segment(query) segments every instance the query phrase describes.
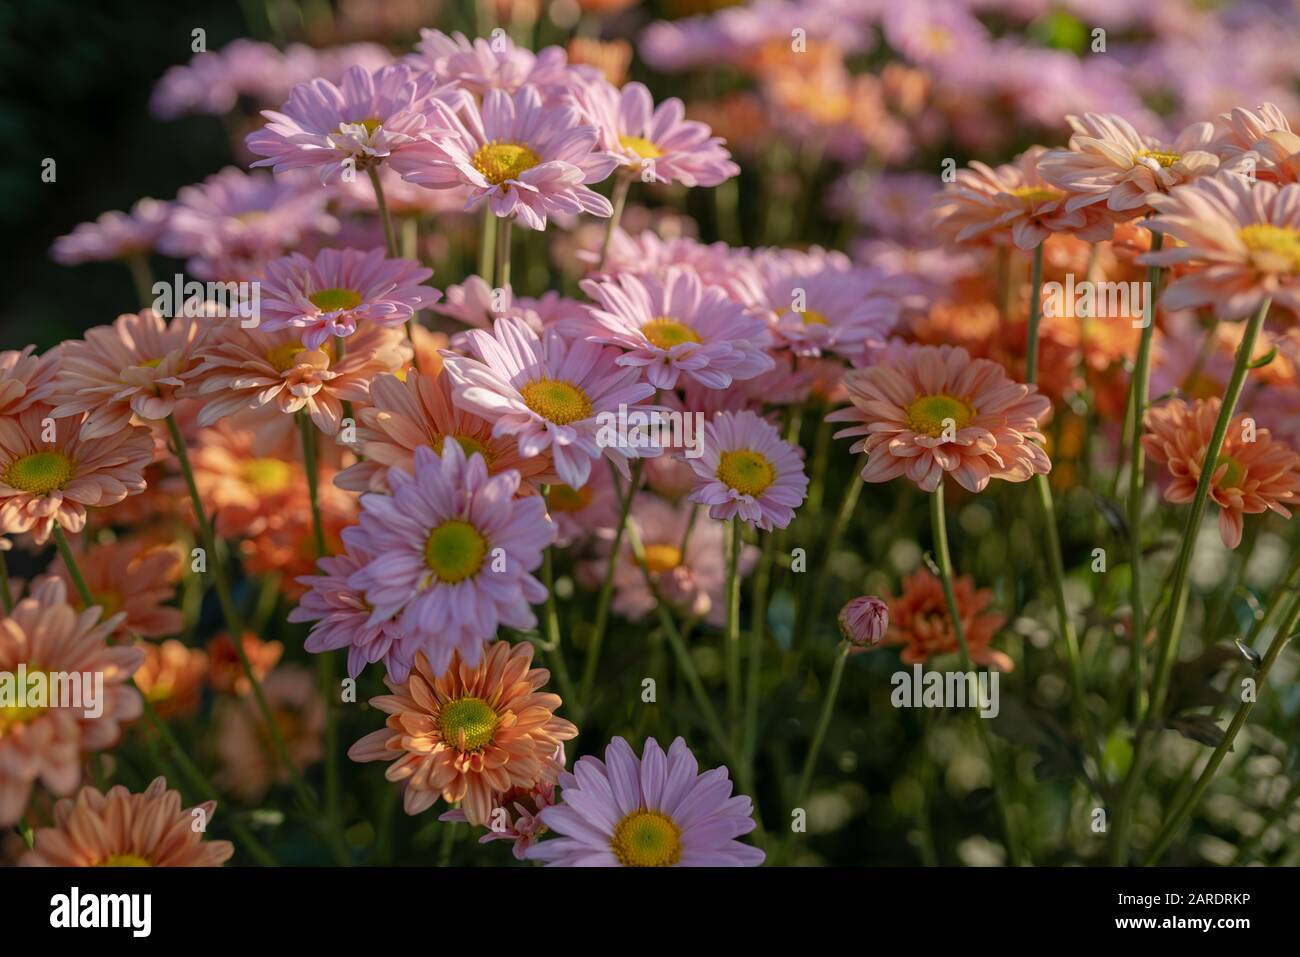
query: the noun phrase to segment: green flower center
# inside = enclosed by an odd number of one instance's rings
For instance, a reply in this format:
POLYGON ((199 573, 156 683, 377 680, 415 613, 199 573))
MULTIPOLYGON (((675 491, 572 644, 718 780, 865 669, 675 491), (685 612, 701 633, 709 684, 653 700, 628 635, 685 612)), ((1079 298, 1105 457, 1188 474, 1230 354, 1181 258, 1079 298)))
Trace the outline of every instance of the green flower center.
POLYGON ((443 435, 436 436, 432 445, 433 449, 438 455, 442 454, 445 439, 450 437, 460 446, 467 459, 475 453, 480 454, 484 459, 486 464, 490 467, 493 461, 493 457, 487 445, 481 441, 465 435, 456 434, 451 436, 443 435))
POLYGON ((1180 153, 1155 150, 1144 149, 1139 151, 1135 155, 1135 159, 1150 159, 1155 160, 1162 168, 1169 168, 1179 161, 1181 157, 1180 153))
MULTIPOLYGON (((32 722, 47 711, 48 707, 22 704, 0 704, 0 738, 4 737, 15 727, 32 722)), ((25 687, 14 689, 15 701, 25 701, 34 688, 42 681, 47 690, 50 686, 49 675, 29 667, 26 673, 25 687)), ((16 684, 17 674, 14 678, 16 684)))
POLYGON ((1248 472, 1242 463, 1232 456, 1222 456, 1219 461, 1220 466, 1226 465, 1226 469, 1222 477, 1217 484, 1221 488, 1238 488, 1248 472))
POLYGON ((324 312, 329 312, 353 309, 362 302, 362 295, 351 289, 333 287, 319 290, 307 297, 311 303, 324 312))
POLYGON ((153 863, 141 856, 133 853, 123 852, 111 856, 100 862, 95 866, 104 867, 152 867, 153 863))
POLYGON ((521 395, 527 407, 548 421, 562 425, 590 417, 593 410, 590 400, 582 389, 568 382, 550 379, 539 379, 524 386, 521 390, 521 395))
POLYGON ((44 451, 29 454, 14 460, 3 473, 3 481, 10 487, 36 495, 44 495, 61 488, 72 478, 75 472, 75 464, 67 455, 57 451, 44 451))
POLYGON ((640 137, 620 135, 619 142, 624 148, 630 150, 642 159, 653 159, 662 156, 663 152, 655 143, 640 137))
POLYGON ((575 513, 590 505, 593 495, 589 485, 576 490, 568 485, 553 485, 549 487, 547 503, 550 510, 566 513, 575 513))
POLYGON ((918 398, 908 406, 906 411, 908 425, 913 431, 937 438, 947 432, 951 435, 967 425, 975 415, 972 409, 964 400, 945 394, 935 394, 918 398))
POLYGON ((1300 231, 1292 228, 1275 226, 1270 224, 1253 224, 1242 228, 1237 235, 1252 254, 1254 265, 1262 271, 1276 273, 1300 273, 1300 231))
POLYGON ((665 350, 670 350, 675 346, 685 343, 697 343, 701 342, 699 335, 692 329, 684 324, 667 317, 659 317, 645 324, 641 330, 646 339, 655 347, 665 350))
POLYGON ((1044 187, 1022 187, 1011 191, 1011 194, 1031 205, 1050 201, 1058 198, 1063 194, 1059 191, 1044 187))
POLYGON ((491 742, 497 723, 498 717, 494 709, 485 701, 476 697, 464 697, 446 703, 439 709, 438 724, 442 740, 463 753, 481 751, 491 742))
POLYGON ((682 848, 680 828, 668 817, 658 812, 642 809, 627 815, 616 826, 611 842, 611 849, 621 865, 628 867, 666 867, 676 865, 680 860, 682 848))
POLYGON ((262 495, 271 495, 281 493, 290 487, 292 479, 292 472, 289 464, 281 460, 273 458, 254 458, 245 463, 243 467, 243 476, 246 482, 262 495))
POLYGON ((482 146, 476 151, 471 161, 472 165, 493 185, 498 185, 507 180, 517 179, 523 172, 541 163, 540 157, 527 146, 513 143, 490 143, 482 146))
POLYGON ((767 458, 761 454, 751 450, 741 449, 722 453, 716 473, 716 477, 730 488, 744 495, 758 496, 775 481, 775 470, 767 458))
POLYGON ((482 566, 488 550, 488 541, 470 522, 458 519, 448 519, 432 530, 427 538, 424 551, 427 564, 439 581, 446 583, 455 583, 474 576, 482 566))

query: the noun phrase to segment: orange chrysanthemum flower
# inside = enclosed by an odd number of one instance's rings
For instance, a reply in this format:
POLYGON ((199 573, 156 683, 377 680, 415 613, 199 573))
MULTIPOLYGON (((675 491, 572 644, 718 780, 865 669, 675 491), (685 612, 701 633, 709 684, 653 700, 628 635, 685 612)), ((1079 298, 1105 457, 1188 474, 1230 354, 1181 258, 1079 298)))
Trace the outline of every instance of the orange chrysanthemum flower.
POLYGON ((69 794, 81 783, 82 753, 113 747, 121 736, 121 723, 138 718, 142 709, 139 695, 127 682, 143 660, 143 653, 130 645, 109 646, 107 640, 119 623, 117 616, 101 622, 98 607, 77 613, 67 602, 63 583, 54 578, 35 586, 30 596, 17 603, 10 615, 0 620, 0 671, 17 676, 22 665, 26 683, 21 702, 0 706, 0 827, 7 827, 20 820, 36 780, 56 795, 69 794), (102 676, 101 694, 88 693, 98 701, 53 700, 48 691, 52 674, 102 676), (36 700, 38 682, 47 691, 36 700))
POLYGON ((35 347, 30 345, 20 351, 8 350, 0 352, 0 414, 13 415, 38 402, 48 402, 55 389, 55 377, 59 367, 57 350, 38 356, 33 355, 35 347))
POLYGON ((1039 427, 1050 408, 1049 400, 1034 387, 1013 382, 998 364, 982 359, 972 360, 964 348, 895 345, 872 366, 848 372, 843 380, 853 406, 829 414, 827 421, 855 423, 835 434, 836 438, 861 436, 850 449, 870 455, 860 477, 867 482, 884 482, 903 475, 929 493, 935 490, 946 472, 968 491, 980 492, 993 478, 1019 482, 1050 471, 1051 463, 1039 443, 1046 441, 1039 427))
MULTIPOLYGON (((252 690, 235 646, 229 635, 223 632, 208 642, 206 647, 209 661, 209 683, 215 691, 222 694, 247 695, 252 690)), ((242 637, 243 649, 249 660, 252 672, 260 683, 283 656, 283 645, 277 641, 263 641, 251 632, 245 632, 242 637)))
POLYGON ((147 429, 130 426, 101 438, 84 438, 76 418, 46 422, 50 415, 49 406, 32 405, 18 415, 0 417, 0 533, 31 532, 37 544, 44 544, 56 525, 68 532, 79 532, 85 527, 87 506, 109 506, 145 489, 143 472, 153 459, 154 441, 147 429))
POLYGON ((144 652, 145 660, 133 677, 138 689, 143 693, 161 718, 193 715, 198 710, 209 665, 208 655, 201 649, 188 647, 175 638, 158 643, 142 641, 136 645, 144 652))
MULTIPOLYGON (((365 459, 338 474, 334 484, 349 491, 388 491, 387 474, 391 466, 413 474, 414 449, 428 445, 440 456, 445 438, 452 437, 468 455, 481 454, 491 475, 510 468, 519 471, 525 483, 532 483, 551 468, 550 455, 521 456, 514 436, 494 436, 491 422, 453 405, 449 378, 441 374, 431 376, 411 370, 403 381, 394 375, 378 375, 371 384, 370 406, 358 410, 357 444, 365 459)), ((521 485, 521 492, 530 491, 532 484, 521 485)))
POLYGON ((20 860, 21 866, 82 867, 221 867, 233 854, 233 845, 227 841, 205 841, 202 830, 195 830, 196 811, 202 812, 202 821, 210 821, 217 802, 210 801, 191 809, 183 809, 179 792, 167 790, 165 778, 157 777, 143 794, 131 794, 124 786, 115 786, 105 794, 92 787, 84 787, 75 799, 62 800, 54 807, 55 826, 36 830, 33 849, 20 860))
MULTIPOLYGON (((923 566, 905 579, 901 596, 889 600, 889 628, 884 641, 877 647, 902 646, 901 661, 908 665, 925 662, 933 656, 958 652, 958 646, 946 603, 941 581, 923 566)), ((1006 672, 1014 670, 1014 663, 1007 655, 990 647, 990 642, 1005 621, 1004 615, 985 611, 993 598, 990 589, 976 589, 972 577, 960 575, 952 582, 972 662, 1006 672)))
MULTIPOLYGON (((1248 415, 1238 415, 1231 420, 1216 466, 1208 496, 1219 508, 1219 530, 1225 547, 1235 549, 1242 541, 1244 514, 1259 514, 1270 510, 1289 519, 1291 513, 1285 505, 1300 499, 1300 455, 1283 443, 1272 438, 1268 429, 1256 427, 1248 415)), ((1193 406, 1178 398, 1148 411, 1144 420, 1148 433, 1141 438, 1144 448, 1154 462, 1165 465, 1172 479, 1163 492, 1167 501, 1180 504, 1192 502, 1221 405, 1221 399, 1198 399, 1193 406)))
MULTIPOLYGON (((216 782, 244 801, 259 801, 275 781, 288 781, 290 772, 278 761, 269 732, 253 697, 223 700, 217 712, 216 747, 224 766, 216 782)), ((276 728, 285 744, 290 759, 300 771, 319 761, 323 755, 323 735, 326 718, 326 706, 311 672, 301 666, 289 664, 276 669, 260 683, 276 728)))
MULTIPOLYGON (((178 552, 168 547, 148 547, 140 541, 120 541, 94 545, 76 556, 77 565, 94 600, 107 618, 121 612, 125 614, 114 635, 119 638, 131 634, 147 638, 160 638, 177 634, 183 625, 181 611, 167 604, 174 596, 181 563, 178 552)), ((63 580, 70 594, 75 595, 74 584, 60 556, 51 567, 49 573, 63 580)))
POLYGON ((460 803, 470 823, 483 826, 500 796, 512 788, 531 788, 540 783, 554 783, 562 768, 555 757, 559 743, 577 737, 577 727, 553 714, 562 702, 557 695, 538 691, 550 679, 547 669, 532 669, 533 645, 500 641, 486 645, 478 666, 468 667, 456 652, 446 673, 435 678, 421 652, 406 682, 384 681, 394 694, 373 698, 369 703, 390 715, 384 728, 365 736, 348 750, 353 761, 393 761, 385 775, 389 781, 405 783, 404 805, 407 814, 417 814, 432 806, 439 799, 460 803))

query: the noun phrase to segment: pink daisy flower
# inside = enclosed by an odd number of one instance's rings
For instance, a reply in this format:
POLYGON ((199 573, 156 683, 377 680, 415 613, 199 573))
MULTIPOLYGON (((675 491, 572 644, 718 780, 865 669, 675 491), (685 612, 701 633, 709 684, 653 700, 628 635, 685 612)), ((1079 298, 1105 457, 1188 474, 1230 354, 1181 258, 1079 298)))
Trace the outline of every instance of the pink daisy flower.
POLYGON ((583 486, 576 488, 563 484, 550 484, 547 489, 548 512, 557 527, 557 545, 565 546, 588 539, 591 535, 604 536, 612 535, 619 518, 619 496, 608 469, 598 468, 591 471, 588 480, 583 486))
MULTIPOLYGON (((358 677, 366 664, 384 660, 390 674, 400 669, 393 665, 393 645, 401 641, 402 633, 393 619, 372 622, 371 613, 362 591, 348 584, 350 578, 370 560, 371 556, 354 541, 345 554, 321 558, 318 562, 321 575, 299 577, 296 581, 308 589, 288 616, 290 622, 315 621, 304 647, 313 654, 348 648, 348 673, 353 678, 358 677)), ((406 660, 413 659, 413 651, 406 660)))
POLYGON ((600 131, 600 148, 614 155, 628 172, 643 181, 711 187, 739 174, 739 168, 733 161, 721 138, 713 136, 710 127, 700 122, 686 120, 683 102, 674 96, 655 106, 648 88, 638 82, 628 83, 620 89, 600 78, 578 86, 575 96, 587 117, 600 131))
POLYGON ((318 349, 330 336, 347 337, 354 333, 360 320, 383 326, 400 326, 439 297, 439 292, 422 284, 434 271, 408 259, 388 259, 381 247, 365 252, 355 249, 324 249, 313 260, 297 253, 270 263, 261 289, 262 331, 290 328, 301 330, 304 344, 310 349, 318 349))
POLYGON ((457 442, 444 442, 441 457, 427 447, 416 448, 412 475, 393 467, 388 477, 392 495, 364 494, 359 522, 342 533, 348 549, 372 556, 349 577, 347 587, 362 592, 371 612, 368 624, 375 625, 393 620, 408 640, 393 646, 387 662, 396 681, 405 680, 417 651, 423 651, 435 675, 445 671, 457 649, 470 667, 478 663, 485 641, 493 641, 500 625, 521 629, 533 628, 537 621, 529 606, 545 600, 546 590, 530 573, 541 564, 542 552, 554 539, 555 530, 538 495, 516 498, 521 476, 513 470, 490 476, 481 455, 466 456, 457 442))
POLYGON ((535 53, 516 44, 502 31, 490 39, 477 38, 472 41, 459 31, 449 35, 435 29, 422 29, 415 53, 408 56, 406 62, 417 69, 429 71, 442 82, 452 83, 480 97, 493 88, 513 93, 524 85, 533 85, 549 94, 563 92, 572 82, 575 69, 568 66, 566 52, 558 46, 547 47, 535 53))
POLYGON ((57 386, 56 377, 60 369, 59 350, 55 349, 38 356, 34 355, 35 345, 30 345, 21 350, 0 350, 0 415, 13 415, 38 402, 47 402, 57 386))
POLYGON ((520 317, 535 331, 541 333, 543 325, 539 316, 521 306, 516 300, 510 287, 492 287, 480 276, 470 275, 462 283, 446 287, 446 298, 431 308, 433 312, 456 320, 469 326, 486 329, 490 329, 494 319, 508 315, 520 317))
POLYGON ((288 252, 311 235, 338 231, 338 222, 324 211, 328 193, 314 186, 307 189, 290 178, 276 178, 267 173, 249 174, 231 166, 197 184, 181 189, 158 245, 165 254, 188 259, 187 270, 201 280, 245 280, 259 278, 266 263, 288 252))
POLYGON ((331 183, 346 171, 366 172, 437 131, 429 98, 435 94, 435 78, 429 73, 418 73, 399 63, 369 71, 358 65, 348 68, 339 87, 321 77, 295 87, 280 111, 264 110, 268 125, 248 135, 245 143, 251 153, 263 157, 252 166, 271 166, 276 173, 299 168, 319 168, 321 183, 331 183))
POLYGON ((849 371, 843 380, 853 406, 828 414, 827 421, 856 423, 836 433, 835 437, 862 437, 851 446, 851 451, 870 454, 861 476, 864 482, 885 482, 903 474, 926 492, 935 491, 946 472, 968 491, 981 492, 992 478, 1020 482, 1050 471, 1051 464, 1040 444, 1046 441, 1040 427, 1051 408, 1049 399, 1032 386, 1013 382, 1001 366, 987 359, 972 360, 965 349, 946 346, 907 346, 891 350, 871 367, 849 371))
POLYGON ((432 188, 469 187, 468 211, 488 201, 493 214, 499 217, 513 216, 528 229, 545 229, 548 216, 588 213, 604 217, 612 215, 611 203, 588 186, 606 179, 617 165, 616 157, 594 151, 597 140, 596 128, 584 124, 576 108, 569 105, 545 106, 536 86, 525 85, 512 94, 496 89, 488 90, 481 106, 466 92, 455 98, 455 110, 434 103, 446 132, 403 153, 394 165, 407 180, 432 188))
POLYGON ((704 427, 702 456, 687 460, 695 474, 695 483, 689 500, 710 506, 709 517, 720 520, 738 517, 762 529, 785 528, 793 518, 795 509, 805 500, 808 482, 803 466, 802 450, 782 440, 776 427, 751 411, 719 412, 704 427))
POLYGON ((727 297, 721 288, 704 285, 693 270, 672 268, 661 276, 624 274, 608 281, 584 280, 580 287, 600 305, 592 307, 588 319, 560 322, 558 331, 627 350, 617 361, 620 366, 644 369, 648 382, 657 389, 674 389, 681 375, 714 390, 729 388, 735 380, 750 379, 775 367, 766 350, 773 342, 766 323, 727 297))
POLYGON ((579 758, 572 771, 560 774, 561 803, 540 811, 541 822, 560 837, 539 842, 525 852, 525 857, 555 866, 694 867, 757 866, 765 860, 763 851, 735 840, 754 829, 751 799, 742 795, 732 796, 732 786, 726 766, 700 773, 696 759, 681 737, 675 739, 666 755, 654 738, 647 739, 640 759, 622 737, 614 737, 606 749, 604 762, 590 755, 579 758))
POLYGON ((638 368, 623 368, 616 365, 617 350, 589 342, 568 340, 552 329, 539 336, 517 317, 496 319, 492 333, 474 329, 465 334, 473 358, 443 351, 445 373, 452 379, 455 403, 494 423, 493 435, 515 435, 520 453, 528 458, 550 449, 559 480, 574 488, 587 484, 593 461, 605 455, 627 476, 626 458, 658 454, 658 449, 639 449, 629 443, 602 440, 602 418, 618 415, 620 407, 649 414, 652 408, 640 404, 654 393, 654 387, 643 381, 638 368))
POLYGON ((828 351, 850 359, 862 358, 869 346, 880 345, 898 321, 901 305, 898 297, 874 270, 829 266, 808 274, 792 273, 781 259, 776 267, 769 265, 765 271, 770 277, 764 288, 765 297, 775 316, 774 328, 781 340, 797 355, 816 357, 828 351))
POLYGON ((81 223, 70 233, 56 239, 50 250, 51 256, 58 263, 68 266, 84 263, 119 259, 148 254, 153 248, 166 225, 170 212, 169 204, 148 197, 135 202, 129 213, 114 211, 103 213, 93 222, 81 223))

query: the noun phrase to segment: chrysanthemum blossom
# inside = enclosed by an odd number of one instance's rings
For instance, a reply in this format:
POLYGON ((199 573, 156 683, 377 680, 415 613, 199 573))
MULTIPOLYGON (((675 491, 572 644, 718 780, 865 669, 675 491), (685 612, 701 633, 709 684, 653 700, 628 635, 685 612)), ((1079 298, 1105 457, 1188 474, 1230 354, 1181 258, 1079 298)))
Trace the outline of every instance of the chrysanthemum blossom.
POLYGON ((657 389, 674 389, 682 375, 705 387, 725 390, 736 380, 751 379, 775 367, 767 350, 774 343, 766 322, 729 298, 721 288, 705 285, 693 270, 672 267, 661 275, 625 273, 606 281, 587 279, 580 284, 584 292, 597 302, 586 319, 564 320, 556 327, 562 333, 621 348, 625 352, 616 360, 619 366, 643 369, 648 382, 657 389))
MULTIPOLYGON (((362 590, 349 584, 349 579, 372 558, 355 540, 345 554, 321 558, 318 562, 319 574, 299 578, 299 583, 308 589, 288 616, 290 622, 314 622, 305 644, 306 651, 320 653, 348 648, 347 668, 352 679, 358 677, 366 664, 388 659, 395 642, 401 642, 402 633, 394 619, 374 622, 362 590)), ((390 665, 387 670, 391 673, 401 668, 390 665)))
POLYGON ((50 407, 35 404, 16 416, 0 417, 0 534, 31 533, 37 544, 44 544, 56 526, 74 534, 85 527, 87 506, 107 507, 146 489, 143 473, 153 460, 155 444, 149 430, 130 425, 97 439, 83 437, 78 418, 58 419, 47 425, 50 407))
POLYGON ((0 415, 13 415, 38 402, 48 403, 56 388, 59 369, 59 349, 55 349, 38 356, 33 354, 35 349, 32 344, 21 350, 0 350, 0 415))
MULTIPOLYGON (((1241 543, 1245 515, 1272 511, 1289 519, 1291 513, 1288 506, 1300 501, 1300 456, 1286 444, 1273 438, 1269 428, 1256 428, 1249 415, 1237 415, 1229 425, 1210 486, 1209 497, 1219 508, 1219 529, 1223 544, 1233 550, 1241 543)), ((1221 405, 1220 398, 1198 399, 1191 405, 1177 398, 1147 411, 1142 444, 1153 462, 1166 466, 1170 479, 1163 492, 1166 501, 1184 505, 1193 501, 1221 405)))
POLYGON ((51 257, 57 262, 66 266, 146 255, 151 252, 171 213, 170 204, 149 198, 136 201, 129 212, 112 211, 104 213, 92 222, 81 223, 70 233, 56 239, 50 250, 51 257))
MULTIPOLYGON (((254 802, 261 800, 274 782, 289 782, 291 773, 278 758, 258 704, 252 696, 220 701, 216 714, 215 745, 223 766, 216 780, 217 785, 245 801, 254 802)), ((287 664, 277 668, 261 681, 263 696, 293 765, 299 772, 321 760, 326 719, 326 705, 312 671, 299 665, 287 664)))
POLYGON ((704 427, 701 455, 687 460, 696 476, 689 500, 709 506, 709 517, 721 520, 737 517, 761 529, 785 528, 793 518, 795 509, 805 500, 808 484, 801 449, 782 440, 776 427, 750 410, 735 412, 719 412, 704 427))
MULTIPOLYGON (((164 546, 148 547, 143 540, 120 539, 116 541, 93 544, 76 556, 76 564, 96 606, 100 607, 105 618, 124 613, 113 635, 120 640, 132 635, 147 638, 161 638, 179 634, 183 624, 181 610, 168 604, 174 598, 181 567, 180 555, 176 549, 164 546)), ((47 573, 62 580, 78 609, 82 607, 69 572, 60 555, 47 573)))
POLYGON ((638 82, 627 83, 620 89, 601 78, 576 86, 575 97, 584 113, 600 132, 599 148, 617 157, 627 174, 640 180, 661 183, 680 183, 688 187, 713 187, 739 174, 739 168, 733 161, 721 138, 714 136, 706 124, 685 119, 685 109, 681 100, 673 96, 656 106, 647 87, 638 82))
POLYGON ((935 195, 933 214, 937 230, 954 243, 989 243, 999 246, 1014 245, 1023 250, 1035 249, 1053 232, 1072 232, 1092 241, 1109 239, 1112 224, 1103 217, 1069 207, 1067 192, 1045 181, 1040 172, 1040 161, 1046 150, 1036 146, 1022 154, 1011 163, 992 168, 978 161, 956 173, 954 181, 935 195))
POLYGON ((355 249, 324 249, 312 259, 297 253, 269 263, 261 289, 261 329, 266 332, 289 328, 299 331, 308 349, 318 349, 330 336, 347 337, 357 330, 359 321, 384 326, 400 326, 439 298, 437 290, 423 284, 434 272, 412 260, 387 258, 382 247, 366 251, 355 249))
POLYGON ((572 772, 560 774, 561 802, 540 812, 541 821, 557 837, 539 842, 526 852, 527 859, 542 860, 551 866, 702 867, 758 866, 765 859, 764 851, 736 840, 755 828, 751 799, 735 794, 726 766, 700 772, 697 760, 682 738, 675 738, 666 755, 654 737, 646 740, 641 758, 622 737, 614 737, 605 750, 604 761, 588 755, 578 759, 572 772))
POLYGON ((228 841, 207 840, 204 828, 195 828, 195 820, 210 822, 217 805, 213 800, 189 809, 183 808, 179 791, 168 791, 165 779, 158 776, 142 794, 132 794, 120 784, 103 793, 88 785, 73 799, 60 800, 54 807, 54 826, 36 829, 33 848, 20 859, 20 866, 77 867, 215 867, 223 865, 233 854, 233 845, 228 841))
POLYGON ((858 650, 877 646, 885 638, 889 625, 889 609, 885 602, 874 596, 860 596, 845 604, 837 616, 837 621, 843 638, 858 650))
MULTIPOLYGON (((879 647, 902 647, 900 659, 906 665, 923 664, 933 656, 958 653, 959 647, 948 609, 941 581, 922 566, 904 580, 901 595, 888 601, 888 632, 879 647)), ((989 589, 977 589, 971 576, 957 576, 953 585, 958 611, 972 662, 1004 672, 1014 671, 1014 662, 1008 655, 991 647, 990 642, 1005 622, 1005 616, 987 610, 994 596, 989 589)))
MULTIPOLYGON (((491 822, 479 840, 480 845, 500 840, 512 841, 512 853, 516 860, 525 861, 527 851, 547 830, 540 818, 540 812, 556 803, 556 784, 543 781, 530 788, 514 788, 495 798, 494 814, 497 820, 491 822)), ((465 811, 458 808, 439 815, 438 821, 453 823, 469 822, 465 811)), ((564 766, 563 745, 559 745, 556 760, 560 767, 564 766)))
POLYGON ((1135 217, 1149 211, 1150 198, 1216 171, 1220 162, 1209 150, 1214 134, 1213 125, 1205 122, 1189 125, 1170 143, 1139 134, 1129 122, 1119 115, 1087 113, 1066 118, 1074 132, 1065 150, 1050 150, 1037 161, 1038 172, 1045 181, 1072 194, 1064 206, 1068 212, 1099 204, 1120 216, 1135 217))
POLYGON ((384 777, 403 784, 405 812, 415 815, 431 807, 440 798, 450 803, 459 802, 467 820, 474 825, 488 824, 494 809, 515 789, 532 790, 542 784, 553 784, 563 767, 556 755, 560 744, 577 736, 577 727, 555 714, 562 702, 557 695, 540 690, 551 677, 546 669, 532 668, 533 646, 525 641, 513 646, 503 641, 480 649, 471 665, 456 654, 445 669, 432 669, 423 654, 419 654, 407 679, 384 679, 392 694, 372 698, 369 704, 388 714, 386 727, 366 735, 348 750, 353 761, 391 761, 384 777))
POLYGON ((386 491, 389 468, 398 468, 410 474, 416 448, 430 446, 435 453, 441 453, 444 441, 450 438, 468 455, 480 453, 491 475, 511 469, 518 471, 524 484, 520 491, 528 492, 551 467, 548 455, 522 456, 512 435, 495 436, 490 421, 453 405, 450 377, 441 370, 432 376, 411 369, 403 379, 387 374, 376 376, 371 383, 369 405, 357 410, 357 447, 364 458, 336 475, 335 485, 351 491, 386 491))
POLYGON ((18 704, 0 706, 0 826, 8 827, 20 821, 35 783, 39 782, 56 795, 70 794, 80 784, 83 753, 111 749, 121 738, 121 724, 138 718, 142 710, 141 699, 127 681, 144 660, 143 652, 129 645, 108 645, 108 639, 121 620, 121 615, 102 620, 98 606, 77 613, 67 602, 65 586, 59 579, 48 579, 40 583, 0 621, 0 670, 16 678, 22 665, 27 681, 18 704), (50 699, 50 678, 55 673, 103 675, 103 692, 93 717, 88 707, 61 707, 68 702, 50 699))
POLYGON ((775 316, 773 326, 779 339, 800 357, 817 357, 829 352, 851 360, 861 359, 869 347, 881 345, 898 321, 901 305, 900 297, 887 280, 874 270, 855 268, 846 269, 831 265, 811 273, 793 272, 779 264, 764 263, 764 294, 767 304, 775 316))
POLYGON ((1293 132, 1286 116, 1274 103, 1265 103, 1255 111, 1238 107, 1219 115, 1214 123, 1215 137, 1208 149, 1220 158, 1222 169, 1280 184, 1296 182, 1300 177, 1300 136, 1293 132))
POLYGON ((135 417, 144 422, 160 421, 172 413, 178 400, 178 394, 193 371, 192 354, 200 334, 202 320, 182 315, 167 322, 150 308, 139 313, 122 315, 110 326, 98 326, 87 331, 84 339, 65 342, 61 347, 60 373, 53 399, 52 417, 86 416, 80 427, 83 438, 105 437, 125 429, 135 417))
POLYGON ((850 450, 870 455, 860 477, 867 482, 885 482, 902 475, 929 493, 935 490, 946 473, 971 492, 981 492, 992 478, 1020 482, 1050 471, 1051 462, 1039 443, 1046 441, 1040 426, 1050 410, 1050 401, 1033 386, 1013 382, 1000 365, 986 359, 971 359, 965 348, 945 346, 917 346, 891 350, 875 365, 846 373, 843 382, 852 405, 827 416, 828 421, 854 424, 835 433, 835 437, 859 437, 850 450))
POLYGON ((318 169, 322 184, 333 182, 347 170, 352 174, 370 170, 419 142, 425 142, 429 133, 439 132, 429 98, 436 93, 434 75, 415 71, 400 63, 370 71, 358 65, 348 68, 339 87, 321 77, 295 87, 280 111, 262 111, 269 123, 246 137, 248 151, 262 158, 251 165, 272 167, 276 173, 302 168, 318 169))
POLYGON ((435 29, 422 29, 415 53, 408 56, 405 61, 416 69, 430 72, 441 82, 451 83, 480 97, 493 88, 513 93, 524 85, 536 86, 551 99, 567 91, 574 81, 575 71, 568 67, 566 52, 558 46, 546 47, 536 53, 516 44, 502 31, 495 31, 493 37, 470 40, 459 31, 449 35, 435 29))
POLYGON ((272 332, 243 328, 240 319, 228 319, 208 333, 195 354, 199 362, 194 371, 190 390, 204 403, 198 417, 199 426, 207 426, 237 412, 269 405, 288 415, 305 409, 317 427, 330 436, 336 434, 343 417, 343 401, 363 402, 368 398, 370 381, 380 373, 399 371, 412 354, 402 330, 368 324, 348 338, 345 354, 340 359, 337 348, 329 341, 316 350, 305 347, 296 328, 272 332))
POLYGON ((569 340, 553 329, 539 336, 521 319, 506 317, 495 320, 492 333, 471 329, 464 338, 474 357, 443 352, 445 374, 451 377, 455 404, 492 422, 494 436, 514 435, 521 455, 528 457, 550 451, 558 479, 575 489, 587 483, 593 461, 605 455, 627 476, 627 458, 658 454, 659 450, 638 448, 636 443, 605 439, 601 416, 617 416, 622 407, 630 413, 649 408, 640 404, 654 394, 654 387, 642 379, 641 369, 617 366, 618 350, 589 342, 569 340))
POLYGON ((1179 267, 1162 294, 1161 304, 1167 311, 1209 306, 1221 319, 1238 319, 1253 313, 1267 297, 1278 305, 1294 310, 1300 307, 1300 184, 1277 185, 1233 175, 1204 179, 1151 202, 1159 214, 1148 221, 1148 227, 1176 240, 1160 251, 1141 255, 1138 262, 1179 267))
POLYGON ((395 166, 407 180, 432 188, 468 187, 467 211, 486 203, 497 217, 514 217, 523 227, 545 229, 548 216, 587 213, 608 218, 613 213, 609 201, 588 187, 607 178, 618 163, 614 156, 596 151, 597 128, 584 123, 576 107, 566 104, 545 106, 537 88, 526 84, 511 95, 499 89, 488 90, 481 106, 466 92, 453 99, 454 109, 434 100, 444 131, 426 143, 414 146, 395 160, 395 166))
POLYGON ((419 650, 424 652, 435 672, 445 670, 456 650, 468 665, 476 665, 484 642, 494 639, 500 625, 527 630, 537 624, 530 606, 544 601, 547 591, 530 573, 541 565, 542 552, 556 535, 540 496, 516 497, 521 477, 513 470, 490 476, 481 454, 466 456, 459 443, 445 442, 440 456, 427 447, 416 448, 412 474, 393 468, 387 476, 392 495, 363 495, 359 523, 343 531, 344 542, 371 557, 348 578, 348 587, 362 591, 371 610, 369 625, 395 620, 405 640, 394 646, 386 664, 400 681, 419 650))

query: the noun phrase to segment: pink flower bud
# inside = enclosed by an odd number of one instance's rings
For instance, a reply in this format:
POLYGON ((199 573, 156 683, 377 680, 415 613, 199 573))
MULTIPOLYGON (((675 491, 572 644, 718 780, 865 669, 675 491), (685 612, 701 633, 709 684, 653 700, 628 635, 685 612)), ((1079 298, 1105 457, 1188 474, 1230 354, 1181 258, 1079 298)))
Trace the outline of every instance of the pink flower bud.
POLYGON ((875 647, 885 638, 889 624, 889 616, 888 607, 885 602, 875 596, 861 596, 850 601, 843 607, 838 616, 838 624, 845 639, 855 647, 875 647))

